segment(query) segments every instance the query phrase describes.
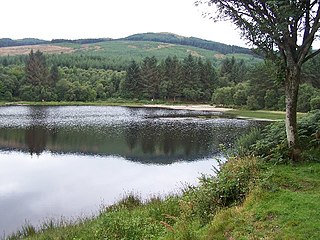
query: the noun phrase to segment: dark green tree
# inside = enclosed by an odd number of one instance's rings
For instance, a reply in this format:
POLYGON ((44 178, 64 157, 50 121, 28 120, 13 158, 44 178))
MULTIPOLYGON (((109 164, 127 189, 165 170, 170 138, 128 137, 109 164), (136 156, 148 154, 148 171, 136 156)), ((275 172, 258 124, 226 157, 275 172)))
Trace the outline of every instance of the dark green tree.
POLYGON ((122 91, 123 91, 122 95, 125 97, 130 98, 137 98, 141 96, 142 86, 141 75, 141 71, 140 67, 137 63, 136 61, 132 60, 130 64, 127 69, 127 74, 124 82, 122 91))
POLYGON ((197 62, 195 58, 190 54, 183 60, 182 67, 181 75, 182 81, 182 92, 183 96, 186 100, 190 100, 195 101, 201 98, 201 88, 200 83, 199 70, 197 62))
POLYGON ((34 53, 32 49, 26 61, 25 71, 26 73, 26 81, 32 85, 34 86, 47 85, 48 83, 49 78, 48 69, 46 62, 45 55, 44 57, 43 53, 38 50, 34 53))
POLYGON ((162 62, 160 67, 161 75, 161 80, 159 93, 162 98, 166 98, 173 99, 173 101, 182 96, 181 95, 182 90, 181 87, 181 63, 176 56, 172 57, 169 56, 162 62))
POLYGON ((215 70, 212 65, 212 63, 208 60, 204 62, 203 62, 201 58, 198 59, 199 75, 199 79, 201 88, 202 96, 202 100, 208 101, 209 99, 210 101, 214 88, 214 87, 217 82, 217 75, 215 70))
POLYGON ((158 64, 158 60, 154 56, 152 57, 148 57, 144 58, 142 63, 141 70, 141 83, 142 81, 144 97, 151 99, 155 99, 159 97, 160 76, 160 73, 157 64, 158 64))
POLYGON ((60 77, 58 66, 55 64, 54 66, 53 64, 50 70, 49 83, 50 86, 55 86, 55 85, 59 79, 60 77))

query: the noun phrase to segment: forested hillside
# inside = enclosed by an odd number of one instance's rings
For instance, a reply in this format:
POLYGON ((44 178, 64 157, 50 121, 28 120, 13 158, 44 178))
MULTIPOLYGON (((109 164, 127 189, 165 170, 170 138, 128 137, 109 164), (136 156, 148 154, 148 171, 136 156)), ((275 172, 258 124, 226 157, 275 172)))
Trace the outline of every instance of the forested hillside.
POLYGON ((118 39, 104 38, 77 39, 76 40, 62 39, 54 39, 50 41, 42 40, 38 39, 28 38, 17 40, 13 40, 9 38, 4 38, 0 39, 0 47, 21 46, 29 45, 46 44, 68 43, 79 44, 89 44, 110 41, 119 41, 123 40, 130 41, 143 41, 154 42, 169 43, 173 44, 189 46, 194 47, 210 50, 223 54, 243 54, 254 55, 250 49, 240 47, 216 42, 202 39, 194 37, 185 37, 181 36, 171 33, 143 33, 131 35, 127 37, 118 39))
POLYGON ((32 38, 27 38, 23 39, 15 40, 8 38, 1 38, 0 41, 0 47, 4 47, 19 46, 31 45, 42 44, 48 43, 48 41, 32 38))
MULTIPOLYGON (((252 109, 261 109, 284 110, 284 95, 283 80, 279 74, 277 66, 248 54, 224 54, 220 52, 168 42, 178 40, 179 36, 167 34, 150 34, 131 36, 141 41, 129 40, 105 41, 94 39, 87 39, 88 45, 81 42, 57 40, 55 44, 45 44, 16 47, 13 55, 3 54, 0 58, 0 101, 16 101, 20 100, 33 101, 104 101, 109 99, 146 100, 156 100, 180 102, 209 102, 217 105, 230 106, 252 109), (165 42, 155 42, 160 35, 165 42)), ((304 65, 302 83, 299 94, 298 111, 306 112, 312 109, 320 108, 320 76, 318 70, 320 66, 320 56, 311 60, 304 65)), ((9 48, 0 48, 0 56, 2 51, 9 48)))
POLYGON ((171 33, 143 33, 141 34, 135 34, 124 38, 124 40, 143 41, 149 41, 169 43, 176 44, 191 46, 201 48, 218 52, 222 54, 232 54, 239 53, 253 55, 255 54, 250 49, 237 46, 233 45, 229 45, 217 42, 202 39, 194 37, 185 37, 181 36, 171 33))

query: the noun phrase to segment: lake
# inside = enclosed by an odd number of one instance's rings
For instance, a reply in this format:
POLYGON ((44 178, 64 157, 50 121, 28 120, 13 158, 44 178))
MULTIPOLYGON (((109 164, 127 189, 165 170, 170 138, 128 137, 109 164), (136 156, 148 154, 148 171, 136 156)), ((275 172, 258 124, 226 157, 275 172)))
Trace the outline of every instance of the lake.
POLYGON ((261 122, 227 118, 221 113, 199 111, 171 110, 152 108, 106 107, 88 106, 40 107, 24 106, 0 107, 0 233, 9 233, 18 229, 26 222, 38 225, 46 219, 58 219, 62 216, 69 218, 96 214, 102 204, 112 204, 126 194, 133 193, 140 195, 143 199, 156 195, 164 196, 173 193, 177 193, 187 184, 196 184, 201 173, 213 175, 212 166, 217 164, 215 159, 223 157, 218 144, 223 144, 228 148, 232 146, 235 138, 248 131, 251 127, 260 126, 261 122))

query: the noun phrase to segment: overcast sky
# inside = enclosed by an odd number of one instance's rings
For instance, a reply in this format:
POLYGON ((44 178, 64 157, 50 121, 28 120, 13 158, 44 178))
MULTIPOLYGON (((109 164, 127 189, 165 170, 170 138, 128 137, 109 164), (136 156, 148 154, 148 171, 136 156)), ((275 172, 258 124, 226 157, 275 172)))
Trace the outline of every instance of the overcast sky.
POLYGON ((94 38, 107 37, 116 38, 125 37, 131 34, 149 32, 171 32, 188 37, 192 36, 224 43, 245 46, 245 41, 241 40, 239 33, 234 26, 228 23, 215 23, 211 20, 203 18, 200 9, 194 6, 194 0, 94 0, 6 0, 1 2, 0 27, 0 38, 9 38, 18 39, 30 37, 48 40, 60 38, 72 39, 85 38, 94 38))

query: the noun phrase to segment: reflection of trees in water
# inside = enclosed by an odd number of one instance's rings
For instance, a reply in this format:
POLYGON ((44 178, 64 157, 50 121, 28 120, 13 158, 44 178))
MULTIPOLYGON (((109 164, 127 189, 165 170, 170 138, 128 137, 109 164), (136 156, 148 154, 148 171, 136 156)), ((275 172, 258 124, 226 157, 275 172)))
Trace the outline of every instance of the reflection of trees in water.
POLYGON ((28 149, 31 155, 35 154, 39 155, 46 149, 47 139, 48 141, 49 131, 42 125, 46 122, 47 114, 47 108, 45 107, 30 107, 29 110, 29 115, 31 122, 32 125, 26 129, 25 134, 25 141, 28 147, 28 149))
MULTIPOLYGON (((41 113, 42 119, 38 120, 39 125, 35 124, 27 128, 5 129, 0 129, 0 148, 28 149, 29 153, 39 155, 45 150, 61 153, 77 153, 86 154, 113 155, 121 156, 133 161, 137 161, 145 163, 170 164, 179 160, 191 161, 203 157, 211 156, 219 152, 218 148, 219 144, 224 144, 228 147, 236 137, 242 134, 249 129, 251 125, 230 123, 218 122, 208 122, 204 121, 200 122, 178 121, 166 121, 150 120, 142 122, 132 123, 128 125, 104 126, 79 126, 47 128, 45 124, 45 113, 41 113)), ((34 111, 34 115, 40 113, 34 111)))
POLYGON ((211 141, 211 133, 205 129, 194 129, 193 127, 185 126, 181 124, 170 125, 155 123, 147 123, 149 124, 133 125, 125 129, 124 136, 130 150, 141 147, 141 151, 145 154, 151 154, 173 156, 176 154, 189 156, 199 154, 199 153, 204 154, 209 152, 210 144, 207 144, 207 141, 211 141))
POLYGON ((25 134, 26 143, 28 147, 29 151, 32 156, 35 152, 35 154, 40 155, 46 148, 46 146, 48 138, 48 130, 41 126, 31 126, 26 129, 25 134))
POLYGON ((125 132, 126 132, 125 137, 126 142, 131 152, 136 146, 137 144, 137 138, 138 140, 137 134, 138 136, 139 131, 136 127, 135 128, 133 124, 132 126, 128 127, 125 132))

